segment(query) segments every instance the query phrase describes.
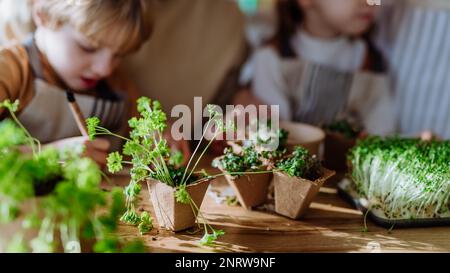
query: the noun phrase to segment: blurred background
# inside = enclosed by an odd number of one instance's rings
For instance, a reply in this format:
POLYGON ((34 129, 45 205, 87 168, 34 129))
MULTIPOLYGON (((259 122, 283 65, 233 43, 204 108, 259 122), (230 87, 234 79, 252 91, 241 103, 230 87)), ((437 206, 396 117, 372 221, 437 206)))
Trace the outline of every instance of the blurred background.
MULTIPOLYGON (((241 67, 253 49, 261 44, 263 40, 271 36, 274 28, 273 0, 154 0, 156 21, 155 30, 150 41, 146 43, 138 53, 128 58, 121 69, 131 77, 144 95, 159 99, 166 110, 171 109, 173 105, 180 104, 193 105, 193 96, 202 96, 204 103, 215 101, 223 103, 228 100, 233 91, 237 89, 241 67)), ((30 0, 0 0, 0 24, 5 27, 0 28, 0 44, 14 38, 21 40, 33 29, 29 8, 30 0)))
MULTIPOLYGON (((161 101, 166 111, 178 104, 193 106, 193 96, 203 97, 203 103, 215 103, 221 105, 231 102, 234 95, 251 80, 252 72, 248 62, 253 53, 275 34, 277 23, 275 0, 151 0, 156 18, 154 33, 149 41, 143 46, 139 52, 127 58, 120 69, 132 79, 142 94, 161 101)), ((393 119, 398 123, 397 132, 407 135, 415 135, 428 130, 444 138, 450 138, 450 106, 450 83, 445 79, 450 70, 450 59, 448 54, 450 46, 450 1, 442 0, 400 0, 396 1, 384 0, 381 4, 381 11, 377 20, 379 27, 374 43, 380 46, 380 53, 387 59, 390 92, 396 94, 393 119)), ((28 7, 31 0, 0 0, 0 43, 5 43, 12 39, 22 40, 33 28, 28 7)))

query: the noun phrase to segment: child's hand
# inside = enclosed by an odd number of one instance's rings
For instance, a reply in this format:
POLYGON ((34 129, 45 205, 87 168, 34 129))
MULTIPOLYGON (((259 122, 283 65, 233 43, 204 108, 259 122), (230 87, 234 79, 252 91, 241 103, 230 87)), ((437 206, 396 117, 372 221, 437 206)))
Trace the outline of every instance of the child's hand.
POLYGON ((105 139, 97 138, 92 141, 89 140, 84 138, 85 150, 83 154, 83 155, 92 159, 102 168, 106 166, 107 162, 107 158, 109 153, 109 149, 111 145, 109 141, 105 139))
POLYGON ((81 136, 79 137, 68 138, 56 141, 46 145, 49 145, 59 150, 63 150, 69 148, 75 148, 85 146, 84 151, 82 155, 90 158, 96 162, 102 168, 106 166, 108 153, 109 153, 110 144, 109 140, 98 138, 92 141, 91 141, 86 137, 81 136))

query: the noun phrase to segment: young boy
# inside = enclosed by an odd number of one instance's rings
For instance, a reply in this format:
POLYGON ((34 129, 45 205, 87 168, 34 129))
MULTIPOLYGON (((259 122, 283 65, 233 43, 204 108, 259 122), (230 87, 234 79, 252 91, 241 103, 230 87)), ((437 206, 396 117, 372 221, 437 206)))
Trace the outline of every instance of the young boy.
MULTIPOLYGON (((0 49, 0 101, 20 99, 19 119, 32 134, 43 143, 50 143, 59 147, 84 142, 86 146, 86 154, 101 164, 105 162, 110 143, 104 140, 88 141, 84 138, 77 137, 80 133, 69 107, 66 92, 73 92, 85 118, 95 115, 104 121, 103 125, 115 132, 122 132, 126 127, 126 122, 131 115, 134 108, 131 104, 138 97, 129 84, 113 73, 124 56, 135 51, 149 38, 152 28, 149 0, 129 0, 125 1, 107 0, 82 0, 72 1, 50 0, 33 0, 33 17, 36 28, 33 36, 22 44, 12 44, 0 49)), ((5 117, 6 113, 2 111, 0 116, 5 117)))

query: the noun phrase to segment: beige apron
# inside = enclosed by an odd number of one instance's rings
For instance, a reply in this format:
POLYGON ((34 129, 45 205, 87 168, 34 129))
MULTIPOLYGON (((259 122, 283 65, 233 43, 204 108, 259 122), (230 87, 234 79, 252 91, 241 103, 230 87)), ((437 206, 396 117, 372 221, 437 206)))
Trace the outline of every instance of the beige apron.
MULTIPOLYGON (((81 134, 78 128, 73 115, 69 107, 66 92, 58 87, 48 84, 43 78, 42 73, 42 69, 37 49, 31 37, 24 45, 27 50, 35 77, 35 93, 31 101, 18 116, 19 119, 34 137, 35 137, 43 143, 46 143, 65 138, 79 136, 81 134)), ((123 93, 115 92, 107 88, 106 83, 100 83, 93 95, 75 94, 75 97, 85 118, 95 116, 100 118, 103 126, 114 132, 119 132, 123 130, 126 124, 128 109, 127 98, 123 93)))
POLYGON ((395 115, 392 96, 389 91, 388 79, 385 75, 366 72, 347 73, 325 66, 311 63, 297 59, 282 59, 281 64, 282 74, 287 84, 287 94, 294 120, 320 126, 330 123, 338 119, 358 120, 366 129, 368 133, 382 135, 393 133, 396 128, 395 115))

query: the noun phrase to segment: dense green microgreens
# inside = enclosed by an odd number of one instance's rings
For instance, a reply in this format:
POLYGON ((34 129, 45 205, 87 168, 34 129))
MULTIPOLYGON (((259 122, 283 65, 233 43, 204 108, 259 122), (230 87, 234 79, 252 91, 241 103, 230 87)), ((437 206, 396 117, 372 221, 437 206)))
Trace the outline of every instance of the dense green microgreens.
POLYGON ((121 190, 116 188, 109 192, 105 192, 100 188, 101 172, 95 162, 87 158, 82 158, 76 153, 69 151, 62 153, 49 147, 41 151, 39 142, 31 136, 17 119, 14 112, 19 108, 17 100, 13 105, 7 100, 0 105, 6 108, 14 121, 8 120, 0 122, 0 159, 0 204, 0 223, 7 223, 16 220, 19 216, 23 217, 22 226, 27 229, 32 228, 39 229, 38 236, 29 242, 24 242, 22 234, 16 234, 6 250, 17 252, 52 252, 56 251, 57 241, 54 235, 58 233, 65 252, 80 252, 82 247, 80 239, 95 239, 95 252, 120 252, 123 244, 110 233, 116 229, 119 216, 125 211, 124 200, 121 190), (32 146, 33 154, 27 154, 20 152, 24 145, 32 146), (24 203, 31 205, 31 209, 22 210, 24 203), (116 241, 114 245, 104 243, 112 240, 116 241), (39 202, 33 197, 40 196, 39 202), (63 164, 59 163, 64 160, 63 164))
POLYGON ((243 148, 242 154, 235 154, 231 149, 227 148, 224 152, 224 156, 220 158, 213 161, 213 166, 219 168, 223 169, 229 173, 238 173, 233 176, 239 176, 239 173, 249 173, 252 171, 260 171, 263 167, 262 161, 260 159, 260 155, 253 146, 243 148))
POLYGON ((304 178, 313 181, 321 177, 322 173, 321 165, 319 161, 315 155, 311 156, 308 151, 304 147, 297 146, 291 156, 280 160, 276 164, 276 170, 285 172, 288 176, 295 177, 304 178))
POLYGON ((362 128, 351 123, 345 120, 338 120, 324 127, 327 131, 334 132, 342 134, 347 138, 349 139, 353 139, 358 137, 362 131, 362 128))
MULTIPOLYGON (((200 176, 196 169, 202 157, 217 136, 232 128, 233 124, 224 125, 222 115, 217 112, 214 105, 208 105, 209 119, 202 137, 188 162, 186 167, 179 166, 183 160, 182 154, 178 152, 172 153, 167 142, 163 137, 164 131, 167 127, 167 117, 158 101, 153 101, 143 96, 137 102, 137 108, 140 116, 128 120, 131 131, 129 137, 119 136, 100 126, 99 118, 91 118, 87 120, 89 135, 93 137, 95 136, 108 135, 117 137, 125 141, 122 154, 129 157, 131 161, 124 160, 123 156, 118 153, 111 154, 108 158, 108 167, 110 172, 114 173, 121 170, 123 165, 130 165, 131 182, 124 190, 126 198, 126 211, 120 219, 128 224, 139 225, 141 232, 147 232, 152 225, 148 215, 138 215, 135 209, 137 198, 141 190, 140 183, 148 179, 154 179, 170 186, 176 188, 176 198, 178 202, 193 205, 194 213, 202 216, 200 211, 187 192, 186 187, 190 184, 211 178, 208 176, 200 176), (213 136, 199 156, 197 154, 207 131, 214 126, 215 128, 213 136)), ((204 221, 205 234, 209 234, 208 229, 217 236, 223 233, 216 230, 204 221)))
POLYGON ((390 219, 408 218, 418 218, 441 217, 449 214, 450 182, 450 141, 435 141, 425 142, 418 139, 403 139, 395 137, 389 138, 371 137, 358 142, 357 146, 352 149, 348 157, 352 165, 352 177, 357 191, 369 201, 369 207, 380 210, 390 219))

